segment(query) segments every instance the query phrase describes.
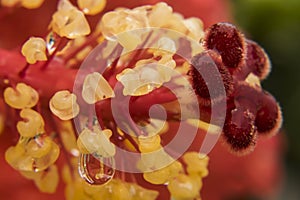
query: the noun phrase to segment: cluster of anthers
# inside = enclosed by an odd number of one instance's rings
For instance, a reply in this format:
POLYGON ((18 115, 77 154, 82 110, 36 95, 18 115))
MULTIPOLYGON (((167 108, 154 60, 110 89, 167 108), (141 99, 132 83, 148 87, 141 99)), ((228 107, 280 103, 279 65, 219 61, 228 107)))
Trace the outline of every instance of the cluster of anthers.
MULTIPOLYGON (((78 199, 162 199, 162 194, 150 187, 158 184, 169 191, 168 195, 177 200, 200 199, 200 192, 203 178, 208 175, 208 156, 192 151, 185 152, 176 161, 163 146, 174 136, 173 131, 168 122, 175 122, 181 119, 188 121, 188 113, 180 113, 178 102, 172 90, 183 91, 190 84, 192 89, 183 95, 195 92, 201 115, 198 125, 200 129, 205 129, 210 122, 212 108, 216 110, 221 103, 226 103, 225 125, 216 130, 222 131, 222 137, 233 153, 249 153, 253 148, 258 135, 273 135, 278 131, 281 121, 280 109, 273 97, 262 89, 260 83, 270 72, 270 62, 264 50, 256 43, 246 39, 233 25, 226 23, 218 23, 204 31, 201 20, 197 18, 184 18, 165 3, 131 9, 120 8, 104 14, 97 26, 91 29, 84 15, 95 15, 102 11, 106 3, 106 0, 77 0, 78 8, 67 0, 60 0, 49 26, 49 34, 45 37, 30 37, 22 47, 22 54, 26 59, 27 65, 22 56, 1 50, 3 57, 0 63, 1 88, 6 105, 12 108, 1 114, 1 127, 8 116, 14 116, 19 139, 17 144, 6 150, 5 158, 10 165, 25 177, 34 181, 42 192, 54 193, 59 183, 59 169, 66 185, 65 194, 67 199, 73 200, 78 199), (101 56, 106 59, 118 52, 126 52, 116 59, 108 62, 108 66, 102 73, 103 66, 96 66, 93 72, 86 71, 79 88, 80 92, 72 92, 76 74, 85 57, 99 44, 103 45, 104 49, 101 56), (141 154, 137 163, 121 158, 122 165, 135 165, 142 174, 134 174, 114 169, 115 159, 119 148, 141 154), (210 73, 211 77, 220 76, 226 95, 222 95, 219 87, 210 92, 207 86, 215 83, 206 81, 200 72, 210 71, 215 65, 219 73, 214 74, 210 73), (110 103, 119 95, 130 98, 128 115, 120 103, 118 117, 122 122, 120 127, 113 115, 110 103), (167 112, 167 121, 149 116, 148 109, 155 104, 161 104, 167 112), (175 31, 180 34, 173 36, 156 35, 149 27, 175 31), (56 164, 60 155, 65 159, 65 163, 56 164), (89 114, 96 107, 97 119, 89 114), (182 48, 191 62, 182 57, 182 48), (165 88, 165 84, 171 82, 174 88, 165 88), (73 119, 78 120, 80 125, 76 129, 73 119), (85 111, 80 105, 88 105, 85 111), (198 46, 188 41, 196 41, 198 46), (169 163, 162 167, 162 162, 169 163), (185 37, 190 40, 181 39, 185 37)), ((1 1, 3 6, 14 6, 21 5, 27 8, 37 8, 43 1, 14 0, 16 1, 1 1)), ((189 104, 189 99, 184 99, 185 104, 189 104)))

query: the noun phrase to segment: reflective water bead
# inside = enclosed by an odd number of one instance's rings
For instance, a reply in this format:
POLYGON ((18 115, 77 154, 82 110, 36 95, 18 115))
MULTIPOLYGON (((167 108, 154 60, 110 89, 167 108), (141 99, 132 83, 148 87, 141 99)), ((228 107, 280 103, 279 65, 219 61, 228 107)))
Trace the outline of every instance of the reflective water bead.
POLYGON ((56 49, 58 44, 57 40, 59 36, 56 33, 52 32, 51 32, 47 35, 46 40, 46 48, 50 56, 56 49))
POLYGON ((30 108, 36 105, 39 99, 39 95, 38 95, 37 91, 30 86, 23 83, 18 83, 15 88, 9 87, 7 87, 4 91, 4 100, 7 104, 13 108, 20 109, 26 108, 30 108))
POLYGON ((103 159, 96 159, 93 155, 89 154, 82 154, 80 158, 79 169, 80 175, 84 180, 90 184, 95 185, 102 185, 109 182, 113 177, 115 172, 114 166, 115 162, 113 157, 105 158, 104 158, 106 162, 110 164, 110 166, 108 166, 103 163, 103 159))

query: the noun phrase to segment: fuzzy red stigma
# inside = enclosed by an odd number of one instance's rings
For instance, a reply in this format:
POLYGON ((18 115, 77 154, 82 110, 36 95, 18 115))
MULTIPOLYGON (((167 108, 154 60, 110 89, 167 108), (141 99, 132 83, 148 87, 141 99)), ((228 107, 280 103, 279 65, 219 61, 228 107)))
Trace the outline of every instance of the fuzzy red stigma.
POLYGON ((244 37, 236 27, 231 24, 227 23, 217 23, 210 27, 206 32, 204 43, 206 49, 209 49, 217 51, 221 56, 223 62, 225 66, 229 68, 234 68, 230 70, 232 70, 241 66, 244 64, 245 41, 244 37))
POLYGON ((210 105, 211 103, 218 102, 224 99, 222 92, 225 88, 226 96, 228 96, 232 93, 233 85, 233 80, 227 68, 223 65, 221 57, 219 54, 211 50, 209 50, 197 55, 192 58, 192 63, 193 67, 191 69, 190 74, 192 78, 193 87, 200 100, 199 103, 206 106, 210 105), (214 90, 209 90, 208 85, 212 86, 214 90), (218 71, 214 73, 216 67, 218 71), (206 75, 204 80, 203 75, 206 75))
POLYGON ((259 108, 256 115, 255 124, 257 127, 257 131, 261 134, 273 135, 277 133, 279 128, 281 127, 282 119, 280 107, 278 105, 274 97, 270 94, 266 92, 264 92, 262 96, 261 94, 259 108))
POLYGON ((248 68, 250 68, 251 71, 261 79, 261 80, 266 78, 270 71, 270 63, 269 58, 263 48, 259 46, 256 42, 250 40, 246 40, 247 46, 246 64, 248 68))
POLYGON ((223 136, 227 144, 229 145, 230 149, 233 153, 242 154, 246 154, 253 150, 254 147, 256 143, 256 128, 254 125, 254 121, 255 117, 254 116, 249 110, 242 107, 238 107, 228 112, 227 115, 225 123, 223 129, 223 136))

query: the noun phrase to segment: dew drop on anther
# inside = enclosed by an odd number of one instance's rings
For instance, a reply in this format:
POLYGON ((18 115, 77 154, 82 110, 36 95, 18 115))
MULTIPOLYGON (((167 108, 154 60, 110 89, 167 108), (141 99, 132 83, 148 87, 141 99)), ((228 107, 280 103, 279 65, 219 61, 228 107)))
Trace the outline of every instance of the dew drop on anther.
POLYGON ((54 52, 57 47, 57 37, 55 33, 51 32, 47 35, 46 42, 46 47, 49 55, 50 55, 54 52))
POLYGON ((90 184, 95 185, 102 185, 107 183, 113 178, 115 171, 114 167, 115 163, 114 159, 113 157, 105 158, 97 158, 94 156, 90 154, 82 154, 80 158, 79 167, 79 172, 81 177, 90 184))

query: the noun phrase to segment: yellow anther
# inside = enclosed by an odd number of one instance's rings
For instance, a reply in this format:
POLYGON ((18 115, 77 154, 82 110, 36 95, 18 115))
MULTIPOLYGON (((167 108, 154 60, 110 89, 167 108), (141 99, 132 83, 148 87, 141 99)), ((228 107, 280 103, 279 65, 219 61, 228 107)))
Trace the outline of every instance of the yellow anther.
MULTIPOLYGON (((111 181, 113 181, 113 178, 110 182, 105 185, 91 185, 86 182, 82 183, 81 184, 83 188, 83 191, 85 195, 85 199, 91 198, 96 200, 107 199, 113 199, 111 198, 112 194, 110 194, 114 191, 111 186, 111 181)), ((80 200, 79 198, 78 200, 80 200)))
POLYGON ((131 192, 125 183, 124 183, 120 181, 114 183, 112 188, 113 190, 111 197, 111 199, 116 200, 132 200, 132 197, 131 192))
POLYGON ((52 165, 46 170, 37 172, 33 171, 20 171, 21 175, 28 179, 33 180, 35 184, 38 188, 41 191, 47 193, 53 193, 55 192, 59 182, 59 177, 58 170, 56 165, 52 165))
POLYGON ((39 158, 34 158, 27 153, 28 156, 34 161, 32 165, 33 170, 36 171, 41 171, 46 169, 52 165, 54 163, 55 163, 58 158, 60 153, 60 149, 58 145, 54 142, 52 141, 51 149, 48 153, 43 156, 39 158))
POLYGON ((168 166, 170 171, 170 176, 173 177, 177 176, 178 174, 183 172, 183 167, 181 163, 178 161, 176 160, 173 162, 168 166))
POLYGON ((18 144, 15 146, 10 147, 6 150, 5 155, 5 159, 14 169, 18 170, 20 169, 25 171, 29 171, 31 168, 31 166, 32 162, 30 158, 28 159, 25 155, 25 150, 23 146, 23 145, 18 144), (22 164, 20 167, 20 162, 22 162, 22 164))
POLYGON ((161 143, 160 145, 161 140, 159 135, 155 135, 150 137, 139 136, 138 140, 139 148, 142 153, 149 153, 157 150, 161 148, 161 143))
POLYGON ((85 128, 80 134, 78 138, 77 142, 79 149, 83 153, 88 153, 90 154, 95 153, 103 157, 111 157, 115 155, 116 151, 114 144, 110 142, 109 138, 110 138, 112 134, 111 130, 107 129, 103 130, 103 131, 98 128, 94 126, 94 132, 89 129, 85 128))
POLYGON ((28 155, 32 156, 34 158, 40 158, 44 156, 49 153, 52 147, 53 141, 48 137, 42 138, 38 137, 38 138, 30 140, 26 146, 26 150, 28 155))
MULTIPOLYGON (((24 141, 19 141, 19 143, 15 146, 8 148, 6 152, 5 153, 5 158, 6 160, 14 169, 22 171, 34 171, 36 172, 41 171, 46 169, 54 163, 57 159, 59 155, 59 148, 57 144, 53 142, 51 146, 51 147, 50 151, 41 157, 39 158, 35 158, 29 154, 33 152, 28 151, 28 147, 26 147, 26 140, 24 145, 24 141)), ((46 150, 41 148, 41 152, 46 150)), ((34 155, 37 155, 37 151, 36 154, 34 155)))
POLYGON ((4 92, 4 99, 7 104, 13 108, 20 109, 26 108, 30 108, 36 105, 39 99, 39 96, 35 89, 23 83, 18 83, 15 89, 11 87, 6 88, 4 92))
POLYGON ((0 113, 0 136, 1 134, 4 130, 5 126, 5 119, 4 115, 0 113))
MULTIPOLYGON (((86 145, 87 142, 84 142, 82 139, 78 138, 77 141, 77 146, 79 150, 82 154, 89 154, 93 153, 86 147, 87 143, 86 145)), ((81 134, 84 133, 83 131, 81 134)))
POLYGON ((54 14, 52 17, 52 21, 50 25, 52 27, 53 31, 57 33, 58 35, 62 37, 66 37, 70 39, 74 39, 79 37, 81 36, 88 35, 90 32, 90 28, 88 23, 83 13, 75 7, 67 0, 61 0, 58 5, 58 9, 54 14))
POLYGON ((78 53, 77 52, 76 59, 80 61, 84 60, 87 56, 92 50, 93 49, 92 46, 86 46, 85 48, 78 53))
POLYGON ((182 167, 181 163, 177 161, 174 161, 174 162, 167 166, 158 170, 153 171, 151 172, 147 172, 143 174, 144 179, 148 182, 152 183, 153 184, 162 184, 166 183, 174 177, 178 175, 183 170, 182 167))
POLYGON ((169 128, 168 122, 163 120, 151 118, 149 119, 149 123, 143 124, 145 123, 139 123, 140 126, 142 126, 141 129, 148 134, 149 137, 159 134, 160 135, 167 132, 169 128))
POLYGON ((203 27, 203 22, 198 18, 192 17, 194 18, 190 18, 183 20, 183 23, 189 32, 188 35, 189 36, 193 39, 197 41, 199 41, 202 37, 203 39, 204 34, 203 27))
POLYGON ((132 30, 140 28, 144 28, 149 26, 147 17, 147 13, 146 10, 137 10, 122 9, 118 10, 106 13, 102 18, 100 24, 100 29, 102 33, 107 39, 112 40, 116 40, 116 35, 123 32, 132 30))
POLYGON ((138 168, 143 172, 147 172, 155 170, 158 170, 170 165, 174 162, 174 160, 163 148, 159 148, 158 150, 152 152, 146 153, 141 153, 141 159, 138 163, 138 168))
POLYGON ((104 8, 106 4, 106 0, 77 0, 78 5, 79 7, 85 14, 90 15, 95 15, 101 12, 104 8))
POLYGON ((152 6, 152 8, 149 14, 149 22, 151 26, 156 27, 163 27, 168 20, 171 19, 173 11, 172 7, 168 6, 166 3, 162 2, 160 3, 158 3, 152 6))
POLYGON ((1 0, 1 5, 7 7, 13 7, 17 5, 19 2, 20 4, 20 0, 1 0))
POLYGON ((78 181, 73 182, 66 185, 65 192, 65 199, 68 200, 76 200, 89 199, 92 197, 86 195, 82 187, 82 183, 78 181))
POLYGON ((39 8, 42 4, 44 1, 45 0, 21 0, 22 6, 28 9, 32 9, 39 8))
POLYGON ((168 55, 168 58, 172 60, 172 56, 175 54, 177 49, 176 46, 175 42, 170 38, 168 37, 161 37, 157 42, 152 48, 156 49, 155 50, 153 54, 155 55, 153 56, 163 56, 168 55))
POLYGON ((183 159, 186 164, 187 164, 187 172, 191 175, 197 175, 201 177, 204 177, 208 175, 208 170, 207 168, 209 160, 208 156, 202 155, 201 155, 197 152, 188 152, 184 154, 183 159))
MULTIPOLYGON (((197 41, 204 35, 202 22, 200 19, 194 18, 184 19, 182 15, 173 12, 172 8, 165 3, 163 1, 152 6, 143 6, 132 9, 117 9, 114 11, 106 13, 103 17, 100 24, 99 28, 105 37, 110 40, 117 40, 126 49, 130 49, 135 46, 140 42, 144 32, 140 31, 139 33, 135 32, 128 32, 129 31, 149 27, 155 27, 166 28, 174 30, 186 35, 197 41), (126 34, 122 35, 121 32, 127 32, 126 34)), ((168 45, 170 43, 164 43, 164 45, 168 45)))
POLYGON ((41 172, 42 174, 42 171, 38 172, 30 171, 20 171, 20 174, 27 179, 32 180, 37 179, 40 175, 41 172))
POLYGON ((42 192, 49 193, 53 193, 55 192, 59 182, 59 176, 58 169, 56 165, 52 165, 46 170, 40 173, 40 176, 36 179, 34 180, 35 184, 39 189, 42 192))
POLYGON ((67 90, 63 90, 61 91, 55 93, 55 94, 51 99, 49 103, 50 110, 51 110, 53 114, 60 118, 62 120, 68 120, 73 118, 77 116, 79 112, 79 106, 76 101, 77 99, 76 95, 71 93, 67 90))
POLYGON ((142 200, 140 199, 147 200, 153 200, 157 199, 157 198, 159 194, 157 191, 153 190, 149 190, 142 187, 138 185, 132 184, 130 184, 130 187, 131 191, 135 191, 131 193, 133 193, 133 200, 142 200))
POLYGON ((23 56, 25 56, 27 62, 31 64, 33 64, 37 62, 38 61, 43 61, 47 60, 46 51, 46 43, 42 38, 36 37, 32 37, 24 43, 24 44, 21 51, 23 56))
POLYGON ((136 68, 132 69, 126 69, 116 76, 117 80, 121 82, 122 83, 124 87, 123 92, 124 95, 139 96, 144 95, 149 93, 155 89, 161 87, 163 83, 169 80, 170 80, 170 75, 164 72, 168 71, 167 67, 162 66, 157 64, 157 62, 150 60, 141 60, 136 64, 136 68))
POLYGON ((123 32, 119 34, 116 36, 117 38, 118 43, 122 45, 128 53, 129 52, 135 50, 142 41, 141 39, 141 35, 137 33, 132 32, 128 31, 130 32, 123 32))
POLYGON ((93 104, 104 99, 111 98, 115 96, 114 91, 106 80, 100 73, 95 72, 86 76, 83 85, 82 96, 85 101, 90 104, 93 104))
POLYGON ((250 73, 245 80, 245 82, 247 82, 250 86, 255 87, 261 87, 261 85, 259 77, 252 73, 250 73))
POLYGON ((31 109, 22 109, 20 113, 20 117, 24 119, 23 121, 19 121, 17 124, 17 129, 20 135, 24 137, 33 137, 37 135, 45 132, 44 127, 44 121, 41 115, 37 112, 31 109))
POLYGON ((59 128, 60 132, 61 141, 63 145, 66 150, 67 151, 74 156, 79 156, 79 151, 76 142, 76 133, 75 133, 73 128, 72 123, 69 119, 68 121, 61 121, 59 128))
POLYGON ((177 200, 185 199, 194 199, 198 197, 200 192, 199 190, 201 189, 202 185, 201 179, 196 177, 191 177, 184 174, 178 174, 178 176, 177 176, 171 180, 170 181, 168 185, 168 189, 170 192, 172 197, 177 200))

